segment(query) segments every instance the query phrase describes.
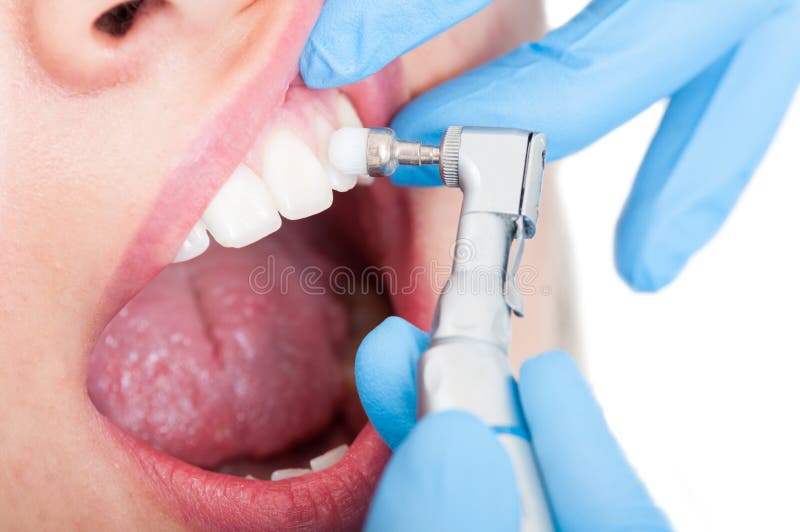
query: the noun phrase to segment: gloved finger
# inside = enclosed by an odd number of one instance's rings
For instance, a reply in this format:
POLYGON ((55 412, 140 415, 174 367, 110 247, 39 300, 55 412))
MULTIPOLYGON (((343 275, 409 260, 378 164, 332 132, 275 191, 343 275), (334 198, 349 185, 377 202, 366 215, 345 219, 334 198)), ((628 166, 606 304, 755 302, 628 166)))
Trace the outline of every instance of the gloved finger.
POLYGON ((770 144, 800 81, 800 4, 796 3, 791 11, 783 11, 766 22, 736 48, 691 82, 674 96, 642 166, 617 228, 616 259, 618 271, 630 286, 640 291, 655 291, 672 281, 680 272, 694 252, 706 244, 722 225, 770 144))
POLYGON ((654 504, 608 428, 601 410, 583 377, 568 356, 563 353, 547 353, 526 362, 521 369, 520 382, 520 398, 531 431, 535 453, 559 530, 642 530, 653 531, 670 529, 668 522, 662 513, 654 504))
POLYGON ((373 500, 366 526, 367 531, 456 531, 463 532, 492 530, 514 532, 519 531, 519 506, 513 469, 510 460, 492 432, 476 418, 464 412, 452 411, 426 416, 397 450, 386 468, 373 500))
POLYGON ((427 334, 400 318, 390 317, 370 333, 364 340, 358 350, 355 365, 355 373, 356 383, 362 404, 370 420, 386 443, 395 449, 416 424, 416 383, 415 378, 417 362, 427 347, 429 339, 427 334))
MULTIPOLYGON (((672 2, 660 0, 595 0, 579 16, 538 43, 525 45, 495 61, 452 80, 424 94, 401 111, 392 124, 401 137, 436 143, 448 125, 507 126, 546 132, 549 138, 548 159, 554 160, 579 150, 628 120, 657 101, 672 94, 734 46, 775 11, 778 0, 745 0, 734 2, 723 0, 672 2)), ((395 176, 395 182, 406 184, 437 184, 440 180, 432 169, 411 169, 404 167, 395 176)))
POLYGON ((306 84, 312 88, 324 88, 341 86, 355 82, 377 72, 394 59, 418 46, 489 5, 492 0, 405 0, 401 2, 389 0, 326 0, 319 19, 307 43, 300 60, 301 73, 306 84))

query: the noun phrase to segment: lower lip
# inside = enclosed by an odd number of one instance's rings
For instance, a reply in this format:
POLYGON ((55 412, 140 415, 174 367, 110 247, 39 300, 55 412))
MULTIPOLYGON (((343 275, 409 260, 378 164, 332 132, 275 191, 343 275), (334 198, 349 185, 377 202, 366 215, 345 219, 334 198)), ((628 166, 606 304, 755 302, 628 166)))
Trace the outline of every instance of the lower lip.
POLYGON ((278 482, 252 480, 206 471, 154 450, 106 421, 109 429, 122 446, 129 449, 141 465, 145 481, 176 514, 174 518, 187 528, 199 530, 354 530, 360 528, 379 477, 390 455, 390 451, 370 424, 359 433, 343 460, 326 470, 278 482))

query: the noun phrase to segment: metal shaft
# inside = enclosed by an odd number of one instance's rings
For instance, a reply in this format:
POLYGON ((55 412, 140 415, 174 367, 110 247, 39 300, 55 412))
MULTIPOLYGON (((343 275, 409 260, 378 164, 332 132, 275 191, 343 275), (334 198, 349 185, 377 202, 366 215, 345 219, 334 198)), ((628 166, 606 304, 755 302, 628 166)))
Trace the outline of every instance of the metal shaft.
POLYGON ((397 141, 396 146, 396 154, 399 165, 419 166, 439 164, 440 160, 440 149, 438 146, 424 145, 419 142, 401 141, 397 141))
POLYGON ((369 175, 375 177, 388 177, 394 174, 399 166, 416 166, 440 164, 440 150, 439 146, 425 145, 419 142, 399 140, 391 129, 385 128, 372 128, 369 133, 367 145, 367 167, 369 175))

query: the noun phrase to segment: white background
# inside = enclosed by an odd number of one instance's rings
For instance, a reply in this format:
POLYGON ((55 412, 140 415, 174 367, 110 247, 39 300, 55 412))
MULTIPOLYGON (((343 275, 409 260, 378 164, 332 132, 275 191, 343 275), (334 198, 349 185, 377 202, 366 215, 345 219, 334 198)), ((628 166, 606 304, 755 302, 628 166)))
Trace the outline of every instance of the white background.
MULTIPOLYGON (((657 295, 634 294, 619 280, 613 265, 613 229, 644 152, 664 109, 658 104, 632 122, 562 164, 557 179, 571 235, 583 342, 589 377, 614 430, 653 495, 679 530, 750 531, 800 530, 800 322, 800 255, 797 234, 800 224, 800 101, 797 97, 772 148, 730 218, 713 242, 694 258, 679 280, 657 295)), ((551 27, 563 24, 586 4, 585 0, 553 0, 546 2, 551 27)))

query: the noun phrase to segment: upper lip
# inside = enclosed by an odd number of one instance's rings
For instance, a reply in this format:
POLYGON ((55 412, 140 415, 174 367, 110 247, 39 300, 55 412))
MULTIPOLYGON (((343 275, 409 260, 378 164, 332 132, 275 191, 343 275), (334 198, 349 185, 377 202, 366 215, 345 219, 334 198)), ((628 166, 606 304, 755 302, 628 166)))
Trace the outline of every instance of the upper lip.
POLYGON ((284 39, 269 39, 261 53, 267 59, 228 102, 203 125, 199 133, 180 157, 175 160, 158 195, 150 207, 150 212, 130 243, 107 288, 106 308, 102 309, 109 318, 127 301, 174 258, 175 251, 197 221, 213 197, 243 158, 274 109, 280 106, 291 83, 297 76, 297 62, 306 36, 310 31, 319 8, 310 7, 320 2, 311 0, 300 2, 288 10, 286 26, 294 33, 284 39))

